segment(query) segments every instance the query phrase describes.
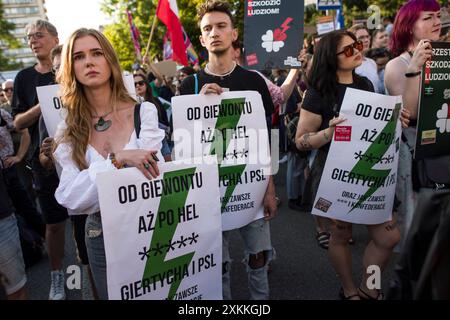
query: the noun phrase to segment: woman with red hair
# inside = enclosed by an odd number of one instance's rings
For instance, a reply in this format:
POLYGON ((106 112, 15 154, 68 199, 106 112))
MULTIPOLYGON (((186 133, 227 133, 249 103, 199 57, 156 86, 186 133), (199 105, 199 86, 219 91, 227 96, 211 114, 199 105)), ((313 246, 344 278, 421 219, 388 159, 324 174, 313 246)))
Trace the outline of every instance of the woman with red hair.
POLYGON ((399 176, 397 187, 397 193, 403 206, 410 204, 409 212, 412 219, 411 226, 405 241, 397 271, 398 281, 395 286, 399 291, 391 291, 392 298, 413 299, 449 298, 448 270, 442 273, 445 268, 438 268, 439 257, 443 257, 442 252, 442 242, 450 227, 450 156, 443 156, 414 161, 414 173, 411 169, 412 157, 410 152, 414 148, 416 131, 413 123, 417 117, 418 111, 420 83, 423 65, 427 60, 432 58, 432 41, 438 41, 441 29, 440 6, 435 0, 409 0, 399 11, 395 21, 390 45, 391 51, 396 58, 389 62, 386 67, 385 80, 386 87, 390 95, 402 95, 404 106, 409 112, 411 121, 410 128, 404 130, 402 149, 400 151, 399 176), (411 199, 412 191, 411 172, 417 179, 417 201, 414 209, 411 199))
POLYGON ((403 129, 402 142, 399 157, 398 177, 396 194, 400 204, 397 210, 399 225, 402 232, 402 240, 400 244, 400 250, 403 246, 413 217, 415 198, 412 180, 412 153, 415 145, 417 109, 420 83, 420 71, 424 62, 431 57, 431 46, 430 41, 438 41, 441 27, 440 18, 440 5, 434 0, 410 0, 401 7, 396 17, 390 41, 390 49, 394 59, 387 64, 385 70, 385 86, 388 95, 403 95, 404 108, 409 112, 411 121, 409 127, 403 129))

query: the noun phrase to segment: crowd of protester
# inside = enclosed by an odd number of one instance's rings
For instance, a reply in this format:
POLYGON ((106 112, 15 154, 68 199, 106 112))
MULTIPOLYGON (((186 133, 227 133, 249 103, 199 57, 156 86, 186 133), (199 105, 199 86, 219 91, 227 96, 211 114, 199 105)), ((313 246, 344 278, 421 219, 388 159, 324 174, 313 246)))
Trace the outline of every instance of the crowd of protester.
MULTIPOLYGON (((336 297, 344 300, 419 299, 450 299, 449 267, 450 227, 450 156, 444 156, 415 161, 413 157, 421 70, 426 60, 432 57, 432 41, 449 41, 449 26, 441 24, 441 8, 435 0, 408 0, 402 5, 394 19, 387 17, 371 31, 363 23, 322 35, 307 35, 300 55, 301 68, 289 70, 246 70, 242 44, 238 39, 229 5, 218 1, 208 1, 199 9, 199 23, 213 28, 220 22, 222 30, 211 35, 211 30, 200 29, 202 44, 209 52, 209 61, 201 70, 199 66, 180 67, 174 77, 163 76, 149 62, 132 71, 138 102, 126 92, 117 55, 109 42, 100 32, 90 29, 76 29, 64 45, 59 45, 58 32, 50 22, 39 20, 26 27, 28 43, 36 57, 37 63, 19 73, 15 79, 3 82, 1 88, 0 167, 0 287, 4 287, 8 299, 27 299, 26 270, 47 253, 51 272, 50 300, 66 299, 63 264, 67 218, 71 219, 79 261, 86 269, 96 299, 107 299, 106 263, 99 203, 95 183, 96 173, 122 168, 125 163, 138 169, 149 178, 159 176, 158 163, 173 161, 171 98, 183 94, 218 94, 225 87, 231 90, 257 90, 262 94, 268 127, 280 130, 280 162, 287 165, 285 182, 289 209, 298 212, 310 212, 317 192, 335 127, 345 120, 338 116, 347 87, 389 95, 403 96, 402 133, 397 188, 392 220, 383 224, 367 226, 369 237, 362 263, 364 270, 373 264, 385 269, 394 250, 400 255, 391 288, 375 289, 367 287, 368 274, 364 274, 359 284, 354 284, 351 257, 352 227, 350 223, 313 216, 316 228, 310 231, 318 246, 312 250, 327 250, 330 261, 341 282, 341 288, 336 288, 336 297), (56 83, 63 87, 62 98, 68 112, 54 139, 48 137, 35 88, 56 83), (209 38, 221 37, 221 52, 211 44, 209 38), (140 118, 140 127, 133 121, 136 111, 140 118), (199 81, 198 92, 194 88, 194 81, 199 81), (58 176, 57 165, 63 170, 58 176)), ((268 222, 264 220, 249 225, 239 230, 246 245, 254 244, 247 258, 251 299, 270 299, 267 274, 274 255, 268 222)), ((224 233, 224 298, 231 299, 229 272, 228 233, 224 233)), ((272 182, 266 194, 268 218, 272 218, 280 204, 272 182)))

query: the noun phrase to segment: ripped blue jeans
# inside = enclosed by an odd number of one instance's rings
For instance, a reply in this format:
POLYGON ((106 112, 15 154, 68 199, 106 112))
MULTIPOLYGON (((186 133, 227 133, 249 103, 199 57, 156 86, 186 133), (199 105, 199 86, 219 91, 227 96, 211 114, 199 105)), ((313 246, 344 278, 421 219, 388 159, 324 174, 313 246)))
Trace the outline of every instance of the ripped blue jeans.
MULTIPOLYGON (((243 263, 245 264, 248 277, 248 286, 251 300, 269 300, 268 264, 274 259, 274 250, 271 243, 270 230, 270 223, 261 218, 239 229, 240 234, 243 240, 245 257, 243 263), (265 252, 265 264, 262 268, 252 269, 249 265, 250 255, 254 255, 261 252, 265 252)), ((223 271, 222 280, 223 300, 232 300, 230 282, 231 259, 229 251, 229 241, 232 231, 224 231, 222 235, 223 243, 223 271)))

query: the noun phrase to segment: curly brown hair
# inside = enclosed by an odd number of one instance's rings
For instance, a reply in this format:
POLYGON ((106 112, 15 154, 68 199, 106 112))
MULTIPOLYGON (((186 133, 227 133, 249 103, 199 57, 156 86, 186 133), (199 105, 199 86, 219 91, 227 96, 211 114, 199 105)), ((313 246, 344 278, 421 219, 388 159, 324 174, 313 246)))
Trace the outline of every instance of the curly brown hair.
POLYGON ((232 8, 229 2, 220 0, 207 0, 199 6, 197 10, 197 15, 198 25, 200 28, 200 24, 202 19, 204 15, 211 12, 215 12, 215 11, 224 13, 228 15, 232 23, 233 28, 235 24, 234 19, 232 13, 232 8))

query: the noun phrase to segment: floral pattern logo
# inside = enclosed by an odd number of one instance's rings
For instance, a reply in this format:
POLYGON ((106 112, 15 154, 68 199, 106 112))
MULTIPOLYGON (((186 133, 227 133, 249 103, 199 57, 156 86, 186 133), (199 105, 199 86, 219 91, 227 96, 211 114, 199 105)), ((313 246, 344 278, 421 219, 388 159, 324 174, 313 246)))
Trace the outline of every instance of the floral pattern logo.
POLYGON ((283 47, 287 38, 286 30, 290 29, 289 23, 294 19, 288 17, 281 26, 281 27, 274 30, 267 30, 265 34, 261 37, 262 41, 262 46, 268 53, 273 52, 277 52, 283 47))
POLYGON ((450 106, 446 103, 444 103, 441 109, 437 111, 437 117, 438 119, 436 123, 436 127, 438 128, 440 133, 450 133, 450 106))

